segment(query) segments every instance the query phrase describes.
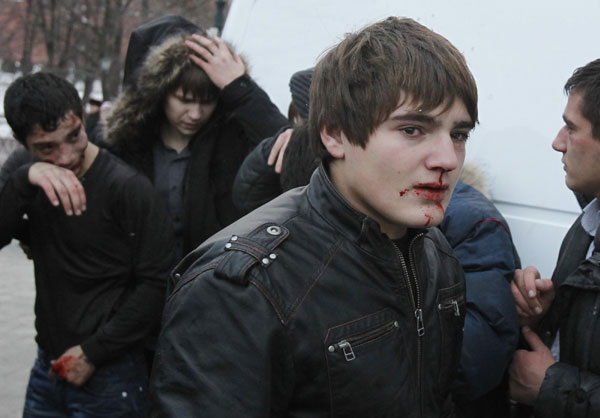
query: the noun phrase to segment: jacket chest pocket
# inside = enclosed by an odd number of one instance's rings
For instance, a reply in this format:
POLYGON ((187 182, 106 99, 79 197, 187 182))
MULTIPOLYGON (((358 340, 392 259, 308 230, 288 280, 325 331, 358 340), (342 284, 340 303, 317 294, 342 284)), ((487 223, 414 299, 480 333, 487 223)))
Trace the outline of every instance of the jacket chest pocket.
POLYGON ((407 358, 400 327, 398 314, 387 309, 329 329, 324 348, 327 361, 330 395, 331 417, 378 417, 399 416, 402 407, 407 405, 406 398, 410 398, 412 392, 407 358))
POLYGON ((458 369, 460 358, 464 322, 466 311, 466 306, 462 282, 450 287, 441 289, 437 292, 436 307, 439 323, 441 343, 439 352, 440 358, 440 370, 438 383, 440 392, 443 396, 446 394, 452 381, 454 378, 458 369))

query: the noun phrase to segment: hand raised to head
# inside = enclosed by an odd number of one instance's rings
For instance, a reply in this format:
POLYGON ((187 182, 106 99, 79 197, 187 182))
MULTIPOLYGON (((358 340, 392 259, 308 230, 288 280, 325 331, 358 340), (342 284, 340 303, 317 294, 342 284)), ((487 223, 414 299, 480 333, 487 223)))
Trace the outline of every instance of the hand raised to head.
POLYGON ((186 46, 191 50, 190 58, 194 63, 204 70, 211 80, 219 89, 223 88, 246 72, 246 67, 240 57, 232 52, 224 41, 217 37, 210 38, 205 36, 195 34, 185 41, 186 46))

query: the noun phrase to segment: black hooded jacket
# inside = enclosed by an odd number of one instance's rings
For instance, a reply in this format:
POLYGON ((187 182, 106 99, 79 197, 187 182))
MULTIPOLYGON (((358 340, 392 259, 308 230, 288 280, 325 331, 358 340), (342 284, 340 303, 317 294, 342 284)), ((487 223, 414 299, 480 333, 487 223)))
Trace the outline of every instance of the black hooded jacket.
MULTIPOLYGON (((244 74, 225 87, 220 93, 217 107, 211 118, 196 135, 189 144, 191 156, 183 184, 184 224, 183 250, 186 254, 211 235, 239 218, 241 214, 233 205, 231 195, 232 184, 237 170, 250 150, 265 137, 271 136, 287 123, 287 119, 282 115, 266 94, 248 75, 244 74)), ((125 89, 117 100, 107 121, 106 142, 111 150, 153 180, 154 176, 153 143, 161 140, 158 134, 164 120, 163 104, 170 85, 189 62, 189 51, 183 43, 183 35, 191 33, 195 25, 189 24, 182 29, 180 16, 168 16, 139 28, 132 33, 126 62, 125 89), (136 66, 132 56, 139 60, 136 66), (155 46, 147 45, 158 42, 155 46)))

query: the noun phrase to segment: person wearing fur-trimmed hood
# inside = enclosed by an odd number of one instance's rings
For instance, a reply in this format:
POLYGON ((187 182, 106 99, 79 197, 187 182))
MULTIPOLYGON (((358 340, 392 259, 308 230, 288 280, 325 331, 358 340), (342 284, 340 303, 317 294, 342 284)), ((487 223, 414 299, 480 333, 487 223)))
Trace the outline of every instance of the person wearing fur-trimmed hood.
POLYGON ((235 174, 249 151, 265 137, 271 136, 288 123, 266 94, 248 75, 246 63, 222 39, 209 37, 199 28, 179 16, 167 16, 137 28, 132 34, 127 54, 124 90, 117 99, 107 122, 105 142, 112 151, 149 177, 166 204, 177 235, 177 251, 180 257, 193 249, 210 236, 241 216, 232 203, 231 190, 235 174))

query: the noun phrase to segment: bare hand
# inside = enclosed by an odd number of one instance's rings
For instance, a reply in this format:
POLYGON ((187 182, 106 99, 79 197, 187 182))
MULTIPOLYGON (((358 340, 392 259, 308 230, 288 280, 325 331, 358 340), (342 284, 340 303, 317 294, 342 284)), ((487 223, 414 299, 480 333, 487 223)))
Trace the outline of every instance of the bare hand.
POLYGON ((29 182, 43 189, 50 202, 55 206, 62 204, 67 215, 71 216, 72 214, 81 215, 86 208, 86 198, 84 189, 79 180, 72 171, 52 164, 41 162, 36 162, 30 168, 28 174, 29 182))
POLYGON ((268 157, 267 163, 270 167, 275 163, 275 167, 274 169, 276 173, 281 174, 282 169, 283 158, 286 150, 293 130, 291 129, 287 129, 279 135, 272 148, 268 157))
POLYGON ((204 70, 214 84, 220 89, 222 89, 234 80, 243 75, 246 71, 245 65, 239 56, 232 53, 225 42, 221 39, 217 37, 211 38, 204 36, 195 34, 190 37, 192 38, 185 41, 186 46, 195 53, 190 54, 190 59, 197 65, 204 70))
POLYGON ((539 321, 546 313, 553 300, 555 295, 552 280, 541 278, 539 271, 535 268, 530 266, 523 270, 519 269, 515 270, 513 281, 511 283, 511 288, 516 304, 516 309, 519 316, 520 325, 532 326, 536 326, 539 321))
POLYGON ((532 404, 538 396, 547 368, 556 363, 549 348, 544 345, 535 332, 528 327, 523 327, 522 332, 525 339, 533 351, 521 350, 515 351, 512 362, 509 368, 509 387, 511 398, 516 401, 527 404, 532 404))
POLYGON ((95 366, 88 360, 82 350, 80 345, 69 348, 61 357, 51 362, 52 366, 49 374, 53 377, 64 380, 77 386, 82 386, 89 378, 95 370, 95 366))

